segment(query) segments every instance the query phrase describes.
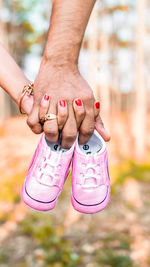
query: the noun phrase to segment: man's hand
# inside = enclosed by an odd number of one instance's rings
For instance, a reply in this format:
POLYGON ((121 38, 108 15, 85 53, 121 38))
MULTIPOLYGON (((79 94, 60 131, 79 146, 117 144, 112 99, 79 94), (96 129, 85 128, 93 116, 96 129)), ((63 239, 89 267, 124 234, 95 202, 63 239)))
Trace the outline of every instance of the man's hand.
POLYGON ((86 143, 94 131, 94 127, 96 127, 100 133, 102 130, 104 139, 109 139, 108 135, 104 133, 104 129, 99 117, 95 125, 95 121, 99 110, 95 110, 94 102, 95 102, 93 94, 91 89, 85 80, 81 76, 78 70, 78 59, 82 41, 87 23, 96 0, 88 0, 84 1, 78 0, 53 0, 51 20, 47 41, 39 72, 34 84, 34 105, 31 113, 28 118, 27 123, 35 133, 41 133, 43 128, 47 139, 52 142, 56 142, 58 138, 59 130, 62 130, 62 147, 71 147, 76 137, 78 128, 80 129, 79 141, 81 144, 86 143), (44 126, 39 122, 43 120, 44 113, 52 113, 57 115, 58 110, 58 124, 56 120, 45 121, 44 126), (59 100, 66 101, 67 107, 66 112, 62 114, 59 108, 59 100), (46 102, 42 101, 44 95, 50 96, 49 107, 44 104, 46 102), (60 120, 62 125, 59 125, 60 120))
MULTIPOLYGON (((98 115, 94 105, 95 101, 92 90, 87 83, 82 77, 79 72, 76 66, 67 65, 59 67, 53 66, 51 62, 42 62, 40 70, 34 84, 34 103, 32 111, 28 118, 27 122, 33 132, 37 134, 42 132, 44 130, 47 139, 51 142, 55 142, 58 140, 59 130, 63 129, 62 130, 62 147, 70 148, 74 142, 76 138, 78 129, 80 126, 79 142, 82 144, 86 143, 90 137, 93 133, 95 126, 95 120, 98 115), (64 124, 59 127, 59 123, 55 120, 45 121, 43 128, 39 119, 41 117, 40 114, 52 113, 57 115, 58 111, 58 104, 60 100, 66 100, 67 111, 64 115, 64 124), (48 108, 42 110, 40 103, 44 95, 48 95, 50 97, 49 102, 50 103, 48 108)), ((103 132, 103 136, 105 140, 109 140, 109 136, 104 132, 103 127, 101 122, 98 122, 99 132, 103 132)))

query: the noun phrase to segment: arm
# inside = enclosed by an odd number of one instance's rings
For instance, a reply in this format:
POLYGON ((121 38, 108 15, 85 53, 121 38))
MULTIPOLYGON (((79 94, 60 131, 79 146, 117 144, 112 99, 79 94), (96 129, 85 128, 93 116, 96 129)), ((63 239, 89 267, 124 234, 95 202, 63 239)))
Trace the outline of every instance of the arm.
MULTIPOLYGON (((96 0, 88 0, 84 1, 78 0, 53 0, 53 4, 50 29, 49 28, 48 38, 38 75, 35 81, 34 100, 34 105, 31 113, 28 118, 28 124, 35 133, 41 133, 42 128, 39 122, 39 107, 41 99, 44 94, 48 94, 50 97, 50 105, 48 113, 52 113, 57 114, 57 104, 59 100, 66 99, 69 113, 65 124, 62 131, 62 147, 70 147, 76 138, 78 127, 76 123, 77 115, 78 117, 78 125, 80 125, 80 134, 79 139, 80 143, 86 143, 93 133, 95 125, 94 106, 94 102, 95 102, 92 90, 80 74, 78 68, 78 59, 82 41, 86 26, 88 22, 90 14, 96 0), (84 109, 84 113, 79 111, 78 116, 73 109, 73 100, 79 98, 83 101, 84 109)), ((52 142, 56 142, 58 138, 58 134, 59 126, 55 120, 45 122, 44 129, 47 139, 52 142)), ((108 135, 102 134, 105 139, 108 139, 108 135)), ((103 128, 101 122, 99 129, 103 128)))
POLYGON ((53 0, 53 4, 51 20, 51 25, 49 31, 47 43, 46 48, 44 52, 44 58, 47 60, 52 60, 56 65, 60 66, 65 64, 69 65, 73 65, 77 66, 78 62, 78 59, 82 41, 84 34, 89 18, 91 12, 96 1, 97 0, 87 0, 83 1, 79 0, 71 0, 73 1, 67 0, 62 1, 60 0, 53 0))
MULTIPOLYGON (((0 85, 12 98, 18 105, 19 103, 23 87, 30 82, 25 76, 22 71, 13 59, 1 44, 0 45, 0 62, 1 60, 0 69, 0 85)), ((31 111, 31 108, 33 104, 33 100, 32 97, 24 96, 23 103, 22 101, 22 106, 24 110, 27 114, 31 111)))

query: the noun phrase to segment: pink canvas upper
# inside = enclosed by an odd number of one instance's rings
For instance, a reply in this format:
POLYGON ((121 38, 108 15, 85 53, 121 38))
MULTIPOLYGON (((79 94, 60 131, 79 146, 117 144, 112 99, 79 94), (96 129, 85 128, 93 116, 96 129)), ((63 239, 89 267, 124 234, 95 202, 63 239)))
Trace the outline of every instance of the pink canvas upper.
POLYGON ((68 173, 72 157, 73 151, 73 147, 66 152, 59 152, 59 153, 52 151, 45 141, 45 137, 46 136, 42 135, 40 142, 37 147, 30 165, 28 172, 26 176, 25 185, 24 184, 26 194, 32 199, 40 202, 47 203, 54 201, 58 196, 61 191, 68 173))
MULTIPOLYGON (((86 155, 80 149, 78 143, 76 143, 73 160, 72 181, 72 193, 73 197, 79 204, 88 206, 97 205, 103 202, 107 198, 110 191, 110 182, 108 170, 108 159, 106 147, 104 141, 103 142, 103 146, 102 150, 98 153, 94 153, 86 155)), ((103 139, 100 136, 101 140, 103 139)))

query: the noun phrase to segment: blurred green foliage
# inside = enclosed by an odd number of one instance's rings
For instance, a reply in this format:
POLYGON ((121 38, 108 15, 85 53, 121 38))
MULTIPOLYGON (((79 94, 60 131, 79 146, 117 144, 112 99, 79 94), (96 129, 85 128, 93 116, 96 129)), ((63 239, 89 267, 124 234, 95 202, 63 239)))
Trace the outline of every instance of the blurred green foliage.
POLYGON ((140 182, 150 182, 150 164, 148 163, 139 164, 132 161, 128 161, 126 160, 119 164, 111 167, 111 175, 109 176, 114 177, 114 183, 113 183, 111 192, 113 193, 117 192, 117 190, 118 186, 124 184, 125 181, 130 178, 133 178, 140 182))
POLYGON ((117 248, 122 249, 129 251, 130 250, 131 238, 127 235, 129 234, 125 233, 127 234, 123 233, 117 236, 116 233, 112 232, 110 232, 104 239, 105 248, 107 248, 108 249, 112 242, 113 242, 113 243, 117 248))
POLYGON ((133 267, 133 263, 128 254, 129 251, 130 253, 130 245, 132 240, 131 239, 127 233, 117 234, 114 232, 110 233, 103 239, 104 246, 103 250, 98 250, 96 253, 96 259, 100 266, 104 266, 101 264, 106 264, 107 266, 116 267, 133 267))
POLYGON ((50 10, 51 6, 51 1, 43 0, 42 5, 40 0, 25 1, 19 0, 15 0, 11 1, 7 0, 3 1, 2 10, 2 19, 1 23, 5 23, 4 41, 9 44, 9 49, 11 53, 15 58, 19 64, 23 66, 24 58, 27 53, 41 54, 46 41, 47 32, 49 25, 50 10))
POLYGON ((25 176, 25 172, 21 173, 23 174, 17 174, 10 177, 4 177, 4 181, 1 185, 1 189, 0 200, 2 202, 17 203, 19 202, 21 198, 20 197, 20 192, 23 181, 25 176))
POLYGON ((117 267, 132 267, 134 266, 132 261, 129 256, 118 254, 113 250, 111 249, 106 249, 105 251, 99 254, 97 261, 97 262, 102 265, 99 266, 105 266, 101 264, 103 264, 108 265, 106 266, 117 267))
MULTIPOLYGON (((59 234, 58 228, 52 222, 51 217, 46 214, 37 213, 33 213, 33 214, 29 216, 20 224, 19 229, 20 233, 26 234, 27 235, 31 237, 34 243, 34 246, 43 250, 43 256, 44 266, 46 267, 51 266, 51 267, 55 266, 66 267, 76 267, 81 261, 81 259, 78 254, 73 251, 71 247, 71 243, 67 240, 64 238, 62 234, 59 234), (57 264, 59 265, 54 265, 57 264)), ((36 261, 36 256, 35 259, 36 261)))
MULTIPOLYGON (((67 239, 67 237, 65 234, 66 229, 62 226, 58 225, 54 218, 47 213, 39 213, 35 212, 30 214, 20 223, 16 233, 18 237, 19 236, 30 239, 31 247, 32 248, 30 252, 32 256, 32 260, 29 264, 28 259, 24 258, 22 262, 18 261, 16 266, 23 267, 27 267, 32 266, 32 261, 34 262, 34 266, 51 267, 79 267, 85 266, 86 257, 91 256, 93 264, 95 263, 102 267, 106 266, 115 267, 135 267, 130 257, 130 246, 132 242, 131 238, 128 233, 113 232, 107 233, 99 239, 100 248, 96 248, 91 238, 91 244, 89 237, 85 238, 87 244, 89 243, 94 249, 92 254, 88 254, 87 251, 84 252, 81 245, 82 244, 82 237, 72 238, 67 239)), ((0 251, 0 259, 3 263, 7 262, 8 266, 11 266, 12 260, 9 252, 0 251)))
POLYGON ((0 249, 0 265, 2 263, 3 264, 8 262, 9 258, 7 254, 0 249))

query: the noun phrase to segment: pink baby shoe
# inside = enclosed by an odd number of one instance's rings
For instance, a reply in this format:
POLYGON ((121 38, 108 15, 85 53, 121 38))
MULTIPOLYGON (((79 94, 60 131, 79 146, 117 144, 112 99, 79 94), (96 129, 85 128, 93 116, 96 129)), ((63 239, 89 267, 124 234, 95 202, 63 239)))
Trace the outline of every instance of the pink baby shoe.
POLYGON ((106 145, 104 141, 97 131, 95 130, 93 135, 88 142, 84 145, 79 145, 77 140, 76 142, 74 154, 73 158, 72 177, 72 199, 71 197, 73 207, 78 211, 84 213, 95 213, 100 211, 104 209, 108 205, 110 197, 110 182, 108 166, 108 158, 107 154, 106 145))
POLYGON ((23 185, 21 195, 23 200, 27 205, 36 210, 41 211, 52 210, 55 206, 64 184, 68 174, 73 153, 74 149, 74 145, 68 150, 62 149, 60 145, 60 140, 57 144, 53 144, 47 141, 44 134, 43 134, 35 152, 29 168, 23 185))

